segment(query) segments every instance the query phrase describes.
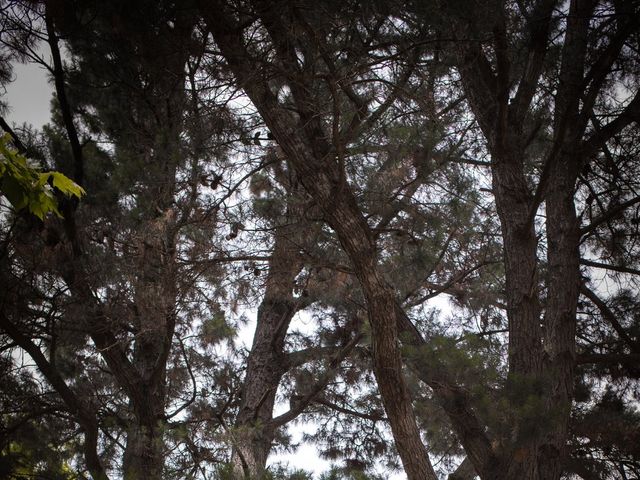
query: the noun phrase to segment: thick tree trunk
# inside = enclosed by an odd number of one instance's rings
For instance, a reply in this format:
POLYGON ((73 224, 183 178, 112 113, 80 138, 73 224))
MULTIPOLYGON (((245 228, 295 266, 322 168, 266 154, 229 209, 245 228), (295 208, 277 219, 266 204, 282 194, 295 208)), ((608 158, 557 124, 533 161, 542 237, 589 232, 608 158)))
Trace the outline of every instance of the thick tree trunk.
MULTIPOLYGON (((136 350, 134 364, 137 369, 145 368, 140 371, 140 384, 136 393, 140 396, 130 402, 133 417, 127 430, 126 446, 123 457, 123 477, 127 480, 136 480, 141 478, 153 480, 159 480, 163 479, 164 459, 166 455, 164 439, 166 393, 165 388, 165 365, 155 367, 155 363, 160 361, 161 354, 154 348, 146 349, 137 345, 136 350), (154 372, 157 367, 160 371, 154 372), (142 355, 146 357, 143 361, 142 355)), ((161 338, 157 337, 154 342, 162 342, 161 338)))
MULTIPOLYGON (((542 385, 543 355, 541 317, 541 309, 539 300, 537 247, 538 242, 530 213, 533 197, 528 188, 523 171, 522 156, 513 151, 500 151, 493 155, 493 189, 503 234, 503 254, 505 267, 507 310, 509 334, 509 369, 507 389, 515 393, 511 398, 522 398, 516 393, 523 391, 543 399, 546 395, 542 385)), ((517 399, 511 406, 513 437, 502 439, 503 444, 510 445, 503 452, 512 458, 502 460, 510 466, 503 471, 504 479, 538 479, 537 463, 538 441, 537 435, 531 433, 533 419, 527 418, 523 429, 518 413, 523 407, 517 399)))
POLYGON ((127 441, 123 459, 123 478, 126 480, 138 480, 142 479, 159 480, 163 479, 164 455, 164 442, 162 436, 162 424, 151 421, 143 425, 142 422, 137 422, 127 430, 127 441))
MULTIPOLYGON (((343 247, 351 260, 365 296, 369 321, 372 327, 373 357, 374 371, 383 402, 391 427, 395 442, 408 479, 433 479, 437 478, 429 460, 427 449, 421 439, 417 425, 407 384, 402 372, 402 359, 399 346, 397 301, 393 290, 382 278, 377 269, 377 261, 375 245, 369 228, 357 207, 355 200, 346 185, 338 188, 341 194, 335 193, 322 205, 327 213, 328 221, 337 234, 343 247)), ((312 185, 304 185, 312 191, 312 185)))
MULTIPOLYGON (((139 273, 134 286, 136 316, 133 322, 137 330, 135 340, 132 365, 139 377, 139 387, 131 393, 130 404, 134 417, 127 431, 127 442, 124 454, 123 473, 126 480, 142 478, 154 480, 163 478, 165 451, 164 436, 166 396, 166 376, 167 362, 174 334, 176 320, 177 282, 177 269, 175 261, 175 213, 168 207, 160 216, 146 222, 141 229, 143 233, 139 239, 138 252, 139 273)), ((157 206, 156 212, 172 202, 176 164, 169 160, 158 185, 152 191, 161 194, 150 204, 157 206)))
POLYGON ((507 315, 509 324, 509 371, 511 376, 537 376, 542 368, 542 350, 540 316, 541 312, 538 295, 537 240, 532 220, 528 219, 531 206, 531 198, 522 169, 522 165, 517 153, 508 152, 501 158, 494 159, 493 178, 493 189, 503 234, 503 251, 506 280, 507 315))
MULTIPOLYGON (((497 478, 554 480, 560 478, 567 450, 567 440, 574 370, 576 310, 579 286, 579 234, 573 198, 579 163, 573 156, 578 151, 586 122, 580 118, 578 100, 584 88, 583 71, 589 19, 594 5, 592 1, 572 0, 563 47, 559 89, 555 99, 553 143, 545 157, 545 163, 535 193, 530 190, 524 174, 523 161, 527 134, 522 128, 542 69, 553 2, 542 1, 536 6, 537 18, 533 23, 528 62, 514 100, 509 99, 509 53, 504 42, 505 28, 504 19, 496 19, 494 30, 495 69, 476 44, 460 42, 456 45, 460 73, 469 102, 487 140, 492 156, 493 191, 502 228, 509 330, 509 389, 525 389, 539 400, 540 407, 534 416, 512 420, 515 443, 504 438, 500 462, 504 467, 497 478), (537 260, 537 243, 534 220, 538 205, 546 199, 547 268, 545 314, 543 319, 538 289, 537 260)), ((520 407, 515 401, 511 410, 517 412, 520 407)))
POLYGON ((236 419, 232 460, 235 478, 261 479, 264 475, 268 455, 271 449, 274 433, 269 424, 273 418, 273 410, 277 389, 286 370, 284 348, 284 341, 290 323, 298 308, 297 302, 292 293, 294 281, 302 266, 299 250, 301 243, 301 231, 309 233, 296 222, 276 229, 274 249, 271 256, 264 298, 258 310, 256 328, 247 365, 240 409, 236 419))
POLYGON ((554 175, 555 180, 550 187, 546 202, 548 250, 548 284, 547 307, 545 318, 545 349, 547 366, 551 380, 547 409, 550 429, 543 435, 541 447, 540 478, 559 479, 568 453, 567 440, 573 389, 576 354, 575 345, 576 315, 580 284, 579 249, 580 233, 573 200, 578 163, 569 155, 560 160, 554 175))
POLYGON ((278 387, 289 366, 287 356, 284 350, 285 338, 292 319, 305 302, 298 298, 294 298, 295 281, 303 266, 302 250, 308 245, 313 243, 321 224, 309 222, 305 217, 306 205, 303 200, 308 198, 294 176, 284 172, 284 160, 275 149, 269 153, 276 165, 274 169, 275 178, 286 191, 286 211, 274 230, 274 244, 269 261, 263 299, 258 309, 255 331, 247 363, 240 406, 235 422, 233 439, 232 462, 235 479, 261 479, 265 476, 267 459, 271 449, 276 429, 273 423, 273 410, 278 387))
MULTIPOLYGON (((547 279, 547 297, 545 319, 545 335, 546 373, 549 380, 546 415, 549 419, 548 427, 541 436, 538 466, 540 478, 555 480, 561 477, 568 455, 569 448, 567 444, 573 389, 576 354, 576 324, 577 306, 580 289, 580 232, 574 202, 576 181, 583 162, 588 160, 580 157, 581 142, 593 107, 589 103, 595 100, 594 92, 598 91, 605 76, 596 75, 588 92, 585 96, 585 61, 588 49, 590 20, 597 2, 593 0, 571 0, 563 49, 558 90, 555 100, 554 123, 554 144, 548 159, 549 180, 546 191, 547 279), (581 112, 580 97, 585 98, 581 112)), ((614 56, 609 55, 602 58, 613 63, 614 56)), ((629 25, 623 27, 621 22, 618 31, 624 31, 629 25)))

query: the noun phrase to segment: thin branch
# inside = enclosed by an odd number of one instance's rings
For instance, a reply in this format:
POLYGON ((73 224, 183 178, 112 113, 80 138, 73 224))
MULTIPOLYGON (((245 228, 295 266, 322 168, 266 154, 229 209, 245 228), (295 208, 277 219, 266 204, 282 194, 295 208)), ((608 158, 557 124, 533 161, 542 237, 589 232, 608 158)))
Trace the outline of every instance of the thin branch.
POLYGON ((608 264, 593 261, 585 259, 580 259, 580 263, 583 265, 592 267, 597 268, 625 273, 636 275, 640 275, 640 270, 628 267, 608 264))
POLYGON ((617 364, 626 366, 627 365, 633 368, 637 368, 640 363, 640 353, 624 354, 615 354, 581 354, 577 355, 576 360, 577 364, 617 364))
POLYGON ((583 141, 580 153, 584 158, 588 158, 594 155, 600 149, 613 137, 633 122, 640 123, 640 91, 637 91, 634 97, 624 110, 617 115, 616 118, 600 128, 588 138, 583 141))
POLYGON ((183 340, 178 336, 177 336, 181 349, 182 354, 185 362, 186 367, 192 383, 192 394, 189 400, 184 403, 173 412, 165 416, 165 420, 168 420, 174 417, 190 405, 194 403, 197 397, 197 383, 188 358, 183 340))
POLYGON ((312 403, 325 406, 333 410, 352 416, 375 422, 381 421, 386 422, 388 421, 386 417, 382 415, 376 414, 369 414, 357 411, 347 408, 341 406, 329 401, 325 399, 317 399, 312 401, 312 403))
POLYGON ((608 321, 624 342, 629 346, 633 353, 640 354, 640 342, 637 341, 631 338, 627 332, 617 319, 617 315, 607 306, 605 302, 600 299, 596 293, 591 290, 583 283, 581 286, 581 293, 589 299, 600 311, 604 319, 608 321))
POLYGON ((317 347, 313 347, 295 351, 287 354, 286 363, 288 369, 298 367, 312 361, 320 359, 336 353, 340 350, 340 346, 321 346, 317 347))
POLYGON ((600 225, 614 218, 619 214, 628 208, 640 202, 640 196, 637 196, 612 208, 606 212, 593 219, 591 223, 581 228, 580 231, 581 237, 588 233, 594 230, 600 225))
POLYGON ((288 411, 271 420, 269 424, 272 428, 277 428, 287 423, 300 415, 321 391, 322 391, 335 375, 337 368, 364 336, 361 332, 348 341, 343 347, 332 359, 329 363, 329 367, 305 396, 304 396, 288 411))

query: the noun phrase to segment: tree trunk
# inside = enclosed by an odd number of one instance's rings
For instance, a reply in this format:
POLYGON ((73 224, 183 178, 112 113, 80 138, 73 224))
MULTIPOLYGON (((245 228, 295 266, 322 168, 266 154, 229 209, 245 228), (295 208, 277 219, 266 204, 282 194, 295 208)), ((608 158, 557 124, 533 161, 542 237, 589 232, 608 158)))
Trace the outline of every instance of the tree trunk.
MULTIPOLYGON (((269 262, 263 299, 258 309, 256 327, 247 365, 239 411, 236 417, 232 458, 234 476, 239 479, 260 479, 264 477, 268 455, 271 450, 275 429, 272 423, 276 393, 282 378, 288 368, 284 345, 287 332, 292 319, 304 303, 293 295, 295 281, 303 266, 301 251, 305 246, 313 242, 320 225, 304 220, 305 208, 304 199, 308 200, 299 184, 278 165, 274 170, 276 178, 286 191, 286 212, 275 228, 274 243, 269 262)), ((273 161, 284 164, 284 159, 278 158, 278 153, 272 150, 273 161)))
POLYGON ((568 451, 567 440, 573 389, 576 354, 575 340, 576 328, 576 315, 580 284, 579 249, 580 233, 573 200, 578 162, 569 155, 558 161, 558 167, 554 173, 555 180, 550 187, 546 201, 548 250, 548 289, 547 308, 545 318, 545 349, 547 366, 551 380, 547 409, 550 420, 550 427, 543 437, 541 447, 540 477, 554 479, 560 477, 568 451))
MULTIPOLYGON (((584 62, 589 19, 595 3, 589 0, 572 0, 562 49, 560 81, 555 100, 553 143, 544 157, 544 164, 535 193, 530 190, 524 172, 525 147, 528 133, 523 132, 523 125, 542 69, 553 2, 540 2, 535 9, 539 12, 532 27, 527 64, 513 102, 509 99, 510 55, 505 42, 506 27, 504 18, 496 18, 494 33, 495 68, 477 44, 461 41, 456 44, 458 67, 469 102, 487 141, 492 158, 493 190, 502 228, 506 283, 507 311, 509 326, 509 372, 507 388, 515 391, 525 389, 527 394, 538 399, 541 408, 528 418, 515 418, 511 421, 514 437, 502 439, 501 463, 505 466, 498 479, 560 479, 567 448, 568 425, 572 397, 575 350, 576 311, 579 287, 579 232, 573 200, 579 163, 574 157, 579 148, 586 122, 579 117, 579 99, 584 87, 584 62), (547 272, 545 314, 543 319, 538 287, 535 215, 541 201, 546 201, 547 272)), ((458 31, 464 27, 458 18, 451 17, 458 31)), ((517 413, 521 406, 515 401, 510 409, 517 413)))
POLYGON ((154 423, 151 418, 150 421, 142 422, 138 421, 127 430, 127 441, 123 459, 123 478, 126 480, 138 480, 142 479, 159 480, 163 479, 164 455, 165 457, 164 444, 162 436, 162 426, 160 422, 154 423))
MULTIPOLYGON (((139 273, 134 286, 136 314, 133 323, 137 330, 135 338, 132 366, 138 374, 140 384, 129 401, 134 418, 128 429, 123 467, 124 479, 129 480, 147 478, 151 480, 162 479, 165 453, 164 437, 166 396, 166 376, 167 362, 175 330, 176 316, 177 287, 176 283, 177 271, 175 260, 175 222, 173 210, 169 207, 159 216, 146 222, 141 229, 143 233, 139 241, 139 273)), ((159 209, 170 204, 173 194, 175 167, 169 160, 169 167, 157 188, 163 195, 153 202, 159 209)))
POLYGON ((302 266, 294 229, 301 227, 297 224, 278 228, 275 238, 275 243, 270 262, 264 298, 258 310, 256 328, 247 366, 239 412, 236 419, 232 460, 235 478, 261 479, 264 474, 268 455, 271 449, 274 432, 268 425, 273 418, 273 410, 277 389, 286 370, 284 350, 284 341, 290 323, 298 308, 292 292, 294 281, 302 266))

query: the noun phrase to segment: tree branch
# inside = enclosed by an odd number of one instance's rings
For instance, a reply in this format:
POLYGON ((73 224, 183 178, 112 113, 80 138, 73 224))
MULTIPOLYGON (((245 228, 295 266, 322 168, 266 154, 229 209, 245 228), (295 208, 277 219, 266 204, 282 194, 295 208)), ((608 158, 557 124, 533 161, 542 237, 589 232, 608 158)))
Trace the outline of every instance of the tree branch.
POLYGON ((599 150, 613 137, 633 122, 640 122, 640 91, 637 91, 634 97, 624 110, 617 115, 615 119, 603 126, 589 137, 583 141, 580 150, 580 154, 586 158, 590 158, 599 150))
POLYGON ((557 0, 539 0, 536 4, 527 24, 530 30, 527 61, 522 73, 514 100, 510 107, 512 120, 516 124, 521 124, 524 120, 525 113, 529 108, 532 99, 535 93, 542 70, 544 60, 548 46, 548 39, 553 10, 557 4, 557 0))
POLYGON ((477 476, 472 463, 467 456, 452 474, 448 475, 448 480, 474 480, 477 476))
POLYGON ((580 259, 580 263, 583 265, 598 268, 625 273, 636 275, 640 275, 640 270, 628 267, 608 264, 593 261, 585 259, 580 259))
POLYGON ((591 290, 582 282, 581 289, 581 293, 589 299, 600 311, 604 319, 608 321, 621 338, 631 349, 633 353, 640 354, 640 342, 637 341, 631 338, 624 328, 619 322, 616 315, 606 304, 606 303, 599 298, 596 293, 591 290))
POLYGON ((600 225, 614 218, 622 212, 628 208, 640 202, 640 196, 637 196, 612 208, 606 212, 602 213, 598 217, 594 218, 590 224, 585 226, 580 229, 580 235, 583 236, 588 233, 594 230, 600 225))
POLYGON ((327 369, 321 376, 319 380, 315 383, 308 393, 298 400, 293 408, 277 417, 273 418, 269 424, 270 427, 275 429, 289 422, 301 414, 306 408, 334 377, 337 368, 353 349, 362 338, 364 334, 360 333, 349 340, 331 360, 327 369))
POLYGON ((79 139, 78 133, 74 123, 72 110, 66 93, 64 69, 51 10, 52 8, 51 2, 46 2, 45 7, 45 22, 48 35, 48 40, 54 65, 53 73, 56 92, 64 123, 66 129, 72 152, 74 164, 73 180, 82 186, 84 174, 84 165, 82 149, 79 139))
POLYGON ((0 327, 24 350, 31 356, 39 370, 60 396, 83 429, 85 435, 84 452, 87 467, 95 480, 108 480, 108 477, 97 452, 98 434, 98 424, 95 413, 75 394, 52 364, 46 358, 38 346, 18 329, 4 314, 0 312, 0 327))

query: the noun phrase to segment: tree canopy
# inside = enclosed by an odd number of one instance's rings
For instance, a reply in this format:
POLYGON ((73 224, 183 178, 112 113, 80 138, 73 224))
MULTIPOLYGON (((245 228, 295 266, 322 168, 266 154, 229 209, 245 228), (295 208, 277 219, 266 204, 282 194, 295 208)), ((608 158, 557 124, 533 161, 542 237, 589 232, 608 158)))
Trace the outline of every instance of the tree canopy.
POLYGON ((624 479, 640 477, 640 355, 639 236, 640 4, 635 0, 425 1, 191 0, 13 1, 0 2, 0 82, 9 83, 15 62, 32 62, 46 69, 54 89, 50 122, 40 130, 1 121, 0 188, 7 200, 0 203, 0 463, 7 478, 180 479, 377 479, 399 474, 410 479, 624 479), (300 442, 309 445, 332 466, 319 474, 277 463, 278 453, 297 451, 300 442))

